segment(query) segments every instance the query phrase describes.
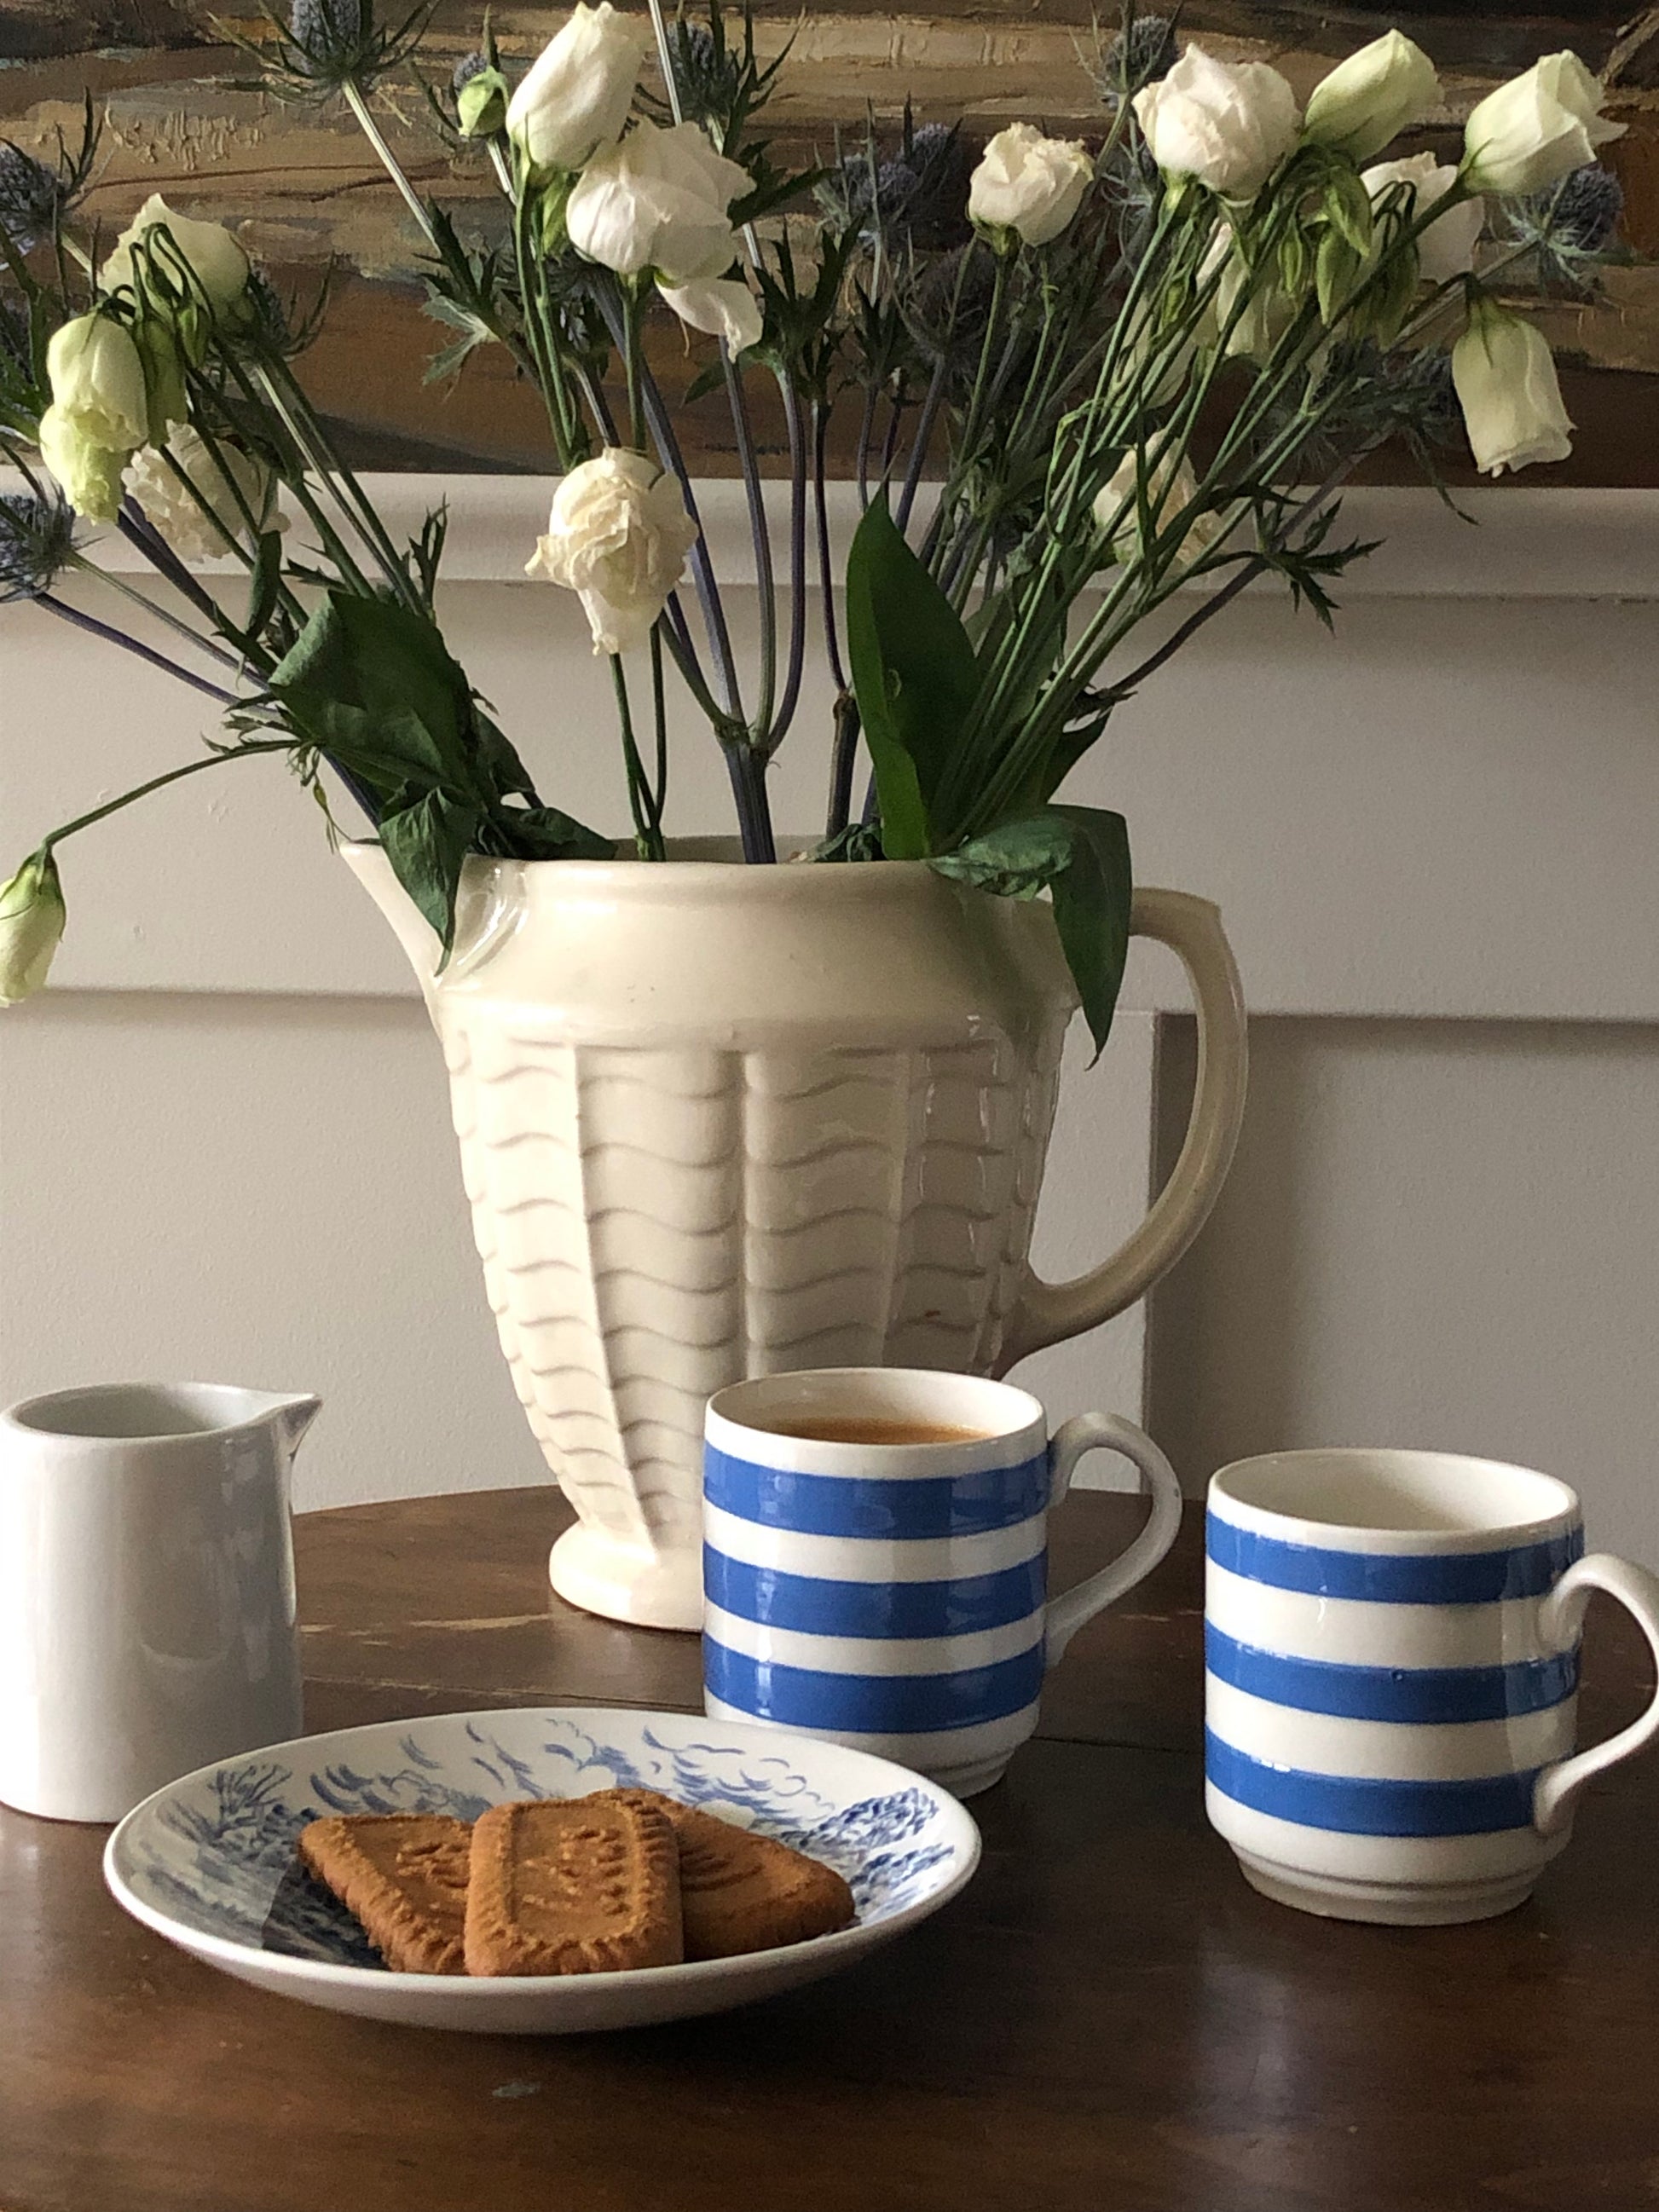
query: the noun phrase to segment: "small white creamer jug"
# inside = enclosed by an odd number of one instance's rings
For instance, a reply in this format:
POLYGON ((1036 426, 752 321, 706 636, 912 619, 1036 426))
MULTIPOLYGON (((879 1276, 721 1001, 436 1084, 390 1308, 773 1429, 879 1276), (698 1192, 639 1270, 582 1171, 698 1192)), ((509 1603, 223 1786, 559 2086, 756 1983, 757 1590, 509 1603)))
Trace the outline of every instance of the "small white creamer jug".
POLYGON ((0 1801, 34 1815, 77 1821, 114 1821, 162 1784, 210 1761, 298 1735, 303 1726, 289 1494, 291 1458, 320 1405, 316 1397, 202 1384, 110 1384, 28 1398, 0 1414, 0 1801))

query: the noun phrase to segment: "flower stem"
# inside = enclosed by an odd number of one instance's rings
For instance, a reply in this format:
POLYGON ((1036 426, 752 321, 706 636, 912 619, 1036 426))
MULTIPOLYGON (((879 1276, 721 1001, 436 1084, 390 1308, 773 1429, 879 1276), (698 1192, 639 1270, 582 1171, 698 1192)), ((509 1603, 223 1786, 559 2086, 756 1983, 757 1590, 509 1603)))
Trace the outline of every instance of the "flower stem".
POLYGON ((225 690, 115 628, 43 591, 33 595, 33 604, 88 633, 119 647, 224 706, 234 706, 241 703, 236 695, 225 690))
POLYGON ((295 740, 288 738, 253 741, 208 756, 159 775, 54 830, 43 842, 41 850, 50 852, 58 843, 160 789, 191 775, 245 757, 292 750, 295 740))

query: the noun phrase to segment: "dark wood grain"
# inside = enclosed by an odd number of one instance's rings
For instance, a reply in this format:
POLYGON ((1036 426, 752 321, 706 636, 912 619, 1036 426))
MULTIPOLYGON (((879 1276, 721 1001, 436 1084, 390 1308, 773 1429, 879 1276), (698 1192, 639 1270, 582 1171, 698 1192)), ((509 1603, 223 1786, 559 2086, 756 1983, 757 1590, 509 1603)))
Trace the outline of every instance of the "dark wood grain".
MULTIPOLYGON (((901 1944, 831 1982, 727 2017, 617 2036, 559 2039, 452 2038, 335 2017, 245 1989, 170 1948, 118 1911, 99 1880, 104 1832, 0 1813, 0 2203, 5 2212, 1579 2212, 1651 2203, 1659 2171, 1659 2077, 1650 2061, 1659 2007, 1659 1762, 1628 1767, 1589 1793, 1573 1845, 1521 1911, 1476 1928, 1419 1931, 1335 1926, 1271 1905, 1248 1890, 1203 1821, 1200 1786, 1200 1561, 1195 1516, 1170 1563, 1073 1645, 1046 1696, 1042 1735, 975 1808, 987 1837, 984 1868, 961 1900, 901 1944)), ((624 1630, 572 1612, 547 1590, 544 1555, 567 1514, 552 1493, 520 1490, 305 1516, 298 1525, 310 1722, 318 1727, 483 1704, 592 1700, 695 1705, 694 1641, 624 1630)), ((1612 1608, 1590 1618, 1583 1728, 1597 1735, 1636 1707, 1643 1679, 1636 1644, 1612 1608)), ((1079 1497, 1057 1520, 1054 1582, 1063 1585, 1121 1546, 1139 1509, 1117 1498, 1079 1497)))

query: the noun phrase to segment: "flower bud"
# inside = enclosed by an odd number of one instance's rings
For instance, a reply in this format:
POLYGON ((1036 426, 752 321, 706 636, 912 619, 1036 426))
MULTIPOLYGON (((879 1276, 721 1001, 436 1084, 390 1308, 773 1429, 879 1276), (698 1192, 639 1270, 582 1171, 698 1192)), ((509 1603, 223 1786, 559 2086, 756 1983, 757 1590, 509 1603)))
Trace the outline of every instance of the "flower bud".
POLYGON ((1560 461, 1571 455, 1572 422, 1565 412, 1553 356, 1545 337, 1529 323, 1484 301, 1476 303, 1468 327, 1452 350, 1452 374, 1475 465, 1482 472, 1495 477, 1533 464, 1560 461))
POLYGON ((108 316, 94 313, 78 317, 59 327, 49 342, 46 362, 53 408, 70 421, 82 438, 125 454, 145 441, 149 419, 149 402, 143 359, 130 331, 108 316))
POLYGON ((210 308, 221 313, 239 303, 248 283, 250 264, 241 247, 224 225, 184 217, 170 209, 160 195, 151 195, 121 236, 100 271, 100 286, 106 293, 135 286, 135 246, 149 240, 159 271, 179 285, 179 264, 189 273, 210 308))
POLYGON ((1439 85, 1434 65, 1426 52, 1396 29, 1392 29, 1337 64, 1316 87, 1309 100, 1304 120, 1304 133, 1311 142, 1344 152, 1359 162, 1379 152, 1404 129, 1427 118, 1439 100, 1439 85))
POLYGON ((474 70, 458 84, 454 95, 459 127, 462 136, 468 138, 492 137, 505 126, 510 89, 502 72, 485 64, 474 70))
POLYGON ((514 93, 505 112, 505 128, 532 167, 539 172, 578 170, 601 148, 619 140, 626 124, 645 50, 645 36, 639 25, 621 15, 605 0, 596 8, 579 3, 514 93))
POLYGON ((42 988, 65 927, 66 911, 55 858, 48 848, 33 854, 0 890, 0 1006, 9 1006, 42 988))
POLYGON ((1543 58, 1522 76, 1499 86, 1476 106, 1466 124, 1464 173, 1473 190, 1498 194, 1528 194, 1541 191, 1594 159, 1597 147, 1623 134, 1625 127, 1601 118, 1602 87, 1575 54, 1565 51, 1543 58))
POLYGON ((1057 237, 1072 222, 1094 176, 1094 163, 1083 143, 1048 138, 1029 124, 1017 123, 994 134, 970 180, 968 210, 971 221, 988 229, 1012 231, 1029 246, 1042 246, 1057 237))
POLYGON ((1215 60, 1197 46, 1190 46, 1162 81, 1149 85, 1134 97, 1133 108, 1154 161, 1167 175, 1190 176, 1224 198, 1252 201, 1290 152, 1297 138, 1297 116, 1292 88, 1280 74, 1263 63, 1229 64, 1215 60))
POLYGON ((588 619, 596 653, 619 653, 643 644, 684 570, 685 556, 698 533, 686 510, 678 480, 640 453, 623 448, 610 448, 570 471, 562 481, 553 499, 548 533, 540 538, 526 573, 577 591, 588 619))

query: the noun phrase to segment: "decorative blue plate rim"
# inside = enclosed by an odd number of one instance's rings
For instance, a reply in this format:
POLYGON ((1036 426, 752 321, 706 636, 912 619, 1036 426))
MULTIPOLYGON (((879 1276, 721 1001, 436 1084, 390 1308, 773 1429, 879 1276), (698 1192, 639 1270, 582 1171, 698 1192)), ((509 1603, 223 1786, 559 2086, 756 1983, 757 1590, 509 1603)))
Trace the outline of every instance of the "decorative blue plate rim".
MULTIPOLYGON (((763 1725, 711 1719, 696 1713, 624 1706, 552 1705, 479 1709, 470 1712, 431 1714, 319 1732, 209 1763, 157 1790, 125 1816, 108 1838, 101 1860, 106 1883, 117 1902, 140 1923, 205 1959, 235 1967, 257 1958, 264 1979, 368 1990, 413 1982, 433 1998, 493 1988, 524 1992, 604 1987, 617 1990, 766 1978, 781 1959, 807 1953, 826 1962, 902 1933, 956 1897, 976 1872, 982 1840, 974 1816, 947 1790, 902 1765, 847 1747, 763 1725), (827 1826, 884 1802, 933 1801, 919 1828, 943 1820, 940 1843, 958 1863, 917 1896, 833 1934, 739 1956, 577 1977, 511 1977, 498 1981, 397 1974, 380 1965, 352 1965, 267 1948, 263 1942, 213 1933, 137 1893, 128 1872, 149 1830, 188 1802, 187 1793, 280 1765, 294 1783, 326 1747, 334 1769, 365 1786, 343 1756, 353 1744, 400 1736, 405 1748, 424 1730, 465 1731, 500 1752, 496 1732, 503 1723, 539 1723, 571 1730, 608 1755, 619 1749, 591 1734, 596 1727, 634 1733, 663 1753, 757 1753, 764 1765, 795 1762, 787 1779, 806 1789, 814 1766, 849 1762, 870 1784, 865 1796, 832 1812, 827 1826), (704 1741, 658 1744, 652 1730, 693 1731, 704 1741)), ((291 1833, 318 1811, 343 1809, 340 1785, 317 1787, 327 1762, 311 1771, 311 1792, 324 1802, 283 1812, 291 1833)), ((751 1806, 757 1827, 806 1846, 812 1836, 751 1806)), ((873 1861, 858 1863, 850 1848, 818 1852, 855 1881, 873 1861)), ((565 1793, 528 1786, 521 1771, 489 1801, 565 1793)))

